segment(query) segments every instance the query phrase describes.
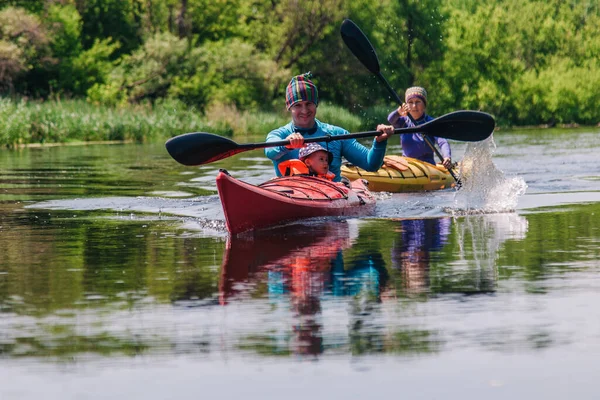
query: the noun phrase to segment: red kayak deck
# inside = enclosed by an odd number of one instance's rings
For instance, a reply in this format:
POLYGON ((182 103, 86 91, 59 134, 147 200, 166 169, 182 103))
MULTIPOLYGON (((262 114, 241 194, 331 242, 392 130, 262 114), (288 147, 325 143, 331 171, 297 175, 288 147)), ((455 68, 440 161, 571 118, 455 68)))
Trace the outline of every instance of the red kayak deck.
POLYGON ((307 176, 296 176, 275 178, 256 186, 233 178, 227 171, 221 170, 216 179, 217 187, 223 208, 228 230, 232 235, 249 230, 277 225, 295 220, 326 216, 359 216, 371 214, 375 209, 375 199, 369 191, 362 180, 353 181, 350 188, 340 183, 330 181, 322 178, 307 176))

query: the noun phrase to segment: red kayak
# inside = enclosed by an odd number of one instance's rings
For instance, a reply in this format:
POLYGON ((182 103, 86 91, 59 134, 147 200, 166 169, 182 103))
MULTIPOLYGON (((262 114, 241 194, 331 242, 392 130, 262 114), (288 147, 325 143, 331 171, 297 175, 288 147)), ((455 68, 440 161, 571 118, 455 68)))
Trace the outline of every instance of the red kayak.
POLYGON ((216 179, 217 187, 225 215, 227 228, 232 235, 249 230, 277 225, 295 220, 326 216, 358 216, 372 214, 375 209, 375 198, 368 190, 363 180, 352 181, 350 188, 340 183, 330 181, 322 178, 307 176, 295 176, 275 178, 257 186, 232 178, 227 171, 221 169, 216 179))

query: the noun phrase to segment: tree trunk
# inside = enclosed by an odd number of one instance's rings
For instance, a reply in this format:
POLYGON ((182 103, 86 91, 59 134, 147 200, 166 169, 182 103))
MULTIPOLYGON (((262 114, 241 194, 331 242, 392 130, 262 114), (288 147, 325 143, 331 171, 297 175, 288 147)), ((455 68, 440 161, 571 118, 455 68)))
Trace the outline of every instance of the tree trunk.
POLYGON ((181 0, 181 8, 179 13, 177 17, 177 22, 178 34, 180 39, 184 38, 188 36, 188 30, 186 24, 186 16, 187 10, 188 0, 181 0))

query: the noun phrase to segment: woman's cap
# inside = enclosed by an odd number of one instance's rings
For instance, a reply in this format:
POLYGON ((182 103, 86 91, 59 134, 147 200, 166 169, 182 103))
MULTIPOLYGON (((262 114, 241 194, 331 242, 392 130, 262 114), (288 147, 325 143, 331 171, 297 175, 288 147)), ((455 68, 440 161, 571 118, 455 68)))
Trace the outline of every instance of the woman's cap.
POLYGON ((308 101, 312 102, 316 105, 318 105, 318 91, 316 85, 309 79, 313 75, 309 72, 305 73, 305 74, 294 76, 289 83, 286 89, 286 106, 288 110, 296 103, 302 101, 308 101))
POLYGON ((405 100, 407 103, 410 99, 415 98, 419 98, 423 101, 426 106, 427 102, 427 93, 426 91, 423 87, 415 86, 407 89, 406 88, 405 96, 405 100))
POLYGON ((328 155, 328 160, 330 164, 333 158, 333 154, 324 148, 324 147, 317 143, 309 143, 305 145, 307 146, 302 147, 299 151, 299 156, 300 160, 304 161, 307 157, 314 153, 318 151, 325 151, 328 155))

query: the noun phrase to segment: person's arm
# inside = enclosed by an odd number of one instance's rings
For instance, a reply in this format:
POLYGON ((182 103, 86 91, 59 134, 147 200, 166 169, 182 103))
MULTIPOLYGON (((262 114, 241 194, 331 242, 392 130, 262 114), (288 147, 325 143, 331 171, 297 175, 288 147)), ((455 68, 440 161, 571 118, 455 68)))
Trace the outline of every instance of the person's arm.
POLYGON ((405 120, 399 112, 397 108, 396 110, 392 111, 388 116, 388 122, 394 126, 396 128, 402 128, 406 126, 406 124, 405 120))
MULTIPOLYGON (((282 127, 272 131, 267 135, 266 142, 269 142, 285 140, 292 133, 290 128, 289 130, 287 126, 282 127)), ((275 147, 271 147, 265 148, 265 154, 269 159, 274 160, 278 160, 288 153, 294 149, 289 149, 284 146, 279 146, 275 147)))
POLYGON ((442 163, 446 169, 451 169, 452 167, 451 152, 450 146, 447 140, 443 138, 437 137, 435 137, 435 141, 437 144, 443 157, 442 163))
POLYGON ((448 142, 445 138, 436 137, 435 140, 439 148, 441 153, 444 158, 451 158, 451 151, 450 146, 448 142))
POLYGON ((377 142, 375 138, 370 149, 367 148, 354 139, 350 140, 345 140, 342 149, 342 155, 351 163, 367 171, 377 171, 383 164, 383 158, 384 158, 387 146, 387 140, 377 142))

